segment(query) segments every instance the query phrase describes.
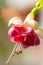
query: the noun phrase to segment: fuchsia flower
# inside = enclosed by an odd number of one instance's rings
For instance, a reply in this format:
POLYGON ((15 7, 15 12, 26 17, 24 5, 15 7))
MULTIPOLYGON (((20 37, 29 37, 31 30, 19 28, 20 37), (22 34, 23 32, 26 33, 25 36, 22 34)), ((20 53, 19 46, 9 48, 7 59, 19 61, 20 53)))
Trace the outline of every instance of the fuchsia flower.
MULTIPOLYGON (((14 25, 9 29, 8 33, 8 37, 11 42, 13 42, 18 45, 15 45, 13 51, 12 51, 10 56, 7 61, 6 64, 9 63, 9 62, 15 51, 17 51, 17 54, 22 52, 20 52, 20 48, 22 45, 23 48, 27 48, 31 46, 36 46, 40 44, 40 40, 38 36, 37 35, 38 34, 42 39, 43 37, 43 30, 41 29, 40 28, 38 24, 34 19, 34 15, 37 11, 36 12, 37 9, 38 8, 34 9, 33 9, 31 13, 28 15, 24 21, 24 24, 22 21, 19 17, 13 17, 9 22, 8 26, 12 23, 16 25, 14 25), (36 29, 37 31, 36 30, 37 34, 35 32, 36 29), (33 13, 34 13, 34 14, 33 15, 33 13), (39 31, 40 32, 38 32, 38 31, 39 31), (41 33, 41 34, 40 35, 40 33, 41 33), (15 42, 16 42, 17 43, 15 43, 15 42)), ((39 9, 40 9, 40 8, 39 7, 39 9)))
POLYGON ((36 46, 40 44, 40 40, 36 33, 34 29, 31 25, 26 23, 26 26, 24 21, 24 24, 21 19, 19 17, 16 17, 12 18, 9 22, 8 26, 12 23, 15 25, 12 25, 8 32, 8 37, 11 42, 15 43, 15 45, 12 52, 11 53, 11 54, 8 59, 6 63, 6 64, 9 63, 9 62, 11 58, 14 54, 15 51, 17 54, 18 54, 22 52, 23 51, 19 49, 21 49, 21 47, 26 49, 27 48, 31 46, 36 46))
POLYGON ((37 35, 31 27, 25 27, 18 25, 14 25, 9 29, 8 34, 8 36, 10 40, 10 41, 15 43, 15 42, 19 44, 20 43, 24 49, 25 48, 26 48, 30 46, 36 46, 40 44, 40 41, 37 35))

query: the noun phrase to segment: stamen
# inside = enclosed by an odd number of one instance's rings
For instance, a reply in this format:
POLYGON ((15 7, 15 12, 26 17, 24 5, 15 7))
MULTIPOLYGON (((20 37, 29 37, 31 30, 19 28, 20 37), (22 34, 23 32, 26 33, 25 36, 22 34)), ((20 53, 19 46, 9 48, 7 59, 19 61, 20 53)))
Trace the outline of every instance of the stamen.
POLYGON ((18 44, 18 48, 17 46, 15 53, 18 55, 20 53, 22 53, 21 48, 21 44, 18 44))
POLYGON ((18 44, 17 43, 14 47, 12 52, 11 53, 11 54, 6 62, 6 64, 8 64, 15 51, 16 47, 17 49, 18 44))

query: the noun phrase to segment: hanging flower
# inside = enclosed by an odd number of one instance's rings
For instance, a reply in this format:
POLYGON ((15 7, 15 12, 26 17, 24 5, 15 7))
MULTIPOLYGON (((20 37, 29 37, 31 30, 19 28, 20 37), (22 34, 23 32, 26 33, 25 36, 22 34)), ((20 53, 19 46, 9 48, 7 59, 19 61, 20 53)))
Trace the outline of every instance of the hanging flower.
MULTIPOLYGON (((13 22, 13 24, 9 30, 8 32, 8 36, 9 40, 15 44, 15 45, 12 52, 11 53, 10 57, 9 58, 6 63, 6 64, 9 63, 9 62, 11 58, 14 54, 14 52, 18 54, 21 53, 22 53, 21 48, 21 47, 25 49, 31 46, 36 46, 40 44, 40 40, 36 32, 35 31, 34 27, 38 26, 37 25, 38 24, 34 25, 31 25, 29 22, 30 21, 31 23, 31 19, 26 22, 27 18, 26 19, 23 23, 22 20, 18 17, 13 17, 9 22, 8 26, 10 26, 10 24, 12 24, 13 22), (27 23, 28 22, 28 25, 27 23)), ((34 21, 34 23, 35 23, 35 22, 34 21)), ((38 28, 39 28, 40 27, 38 27, 38 28)))
POLYGON ((14 52, 17 54, 22 53, 21 47, 25 49, 31 46, 36 46, 40 44, 40 40, 38 36, 39 35, 42 39, 43 37, 43 30, 41 29, 40 28, 37 22, 31 18, 35 18, 33 17, 29 14, 26 18, 24 22, 22 22, 21 18, 17 17, 13 17, 9 22, 8 26, 10 26, 10 24, 12 24, 13 22, 13 24, 9 30, 8 33, 8 37, 11 42, 15 43, 15 45, 12 52, 11 53, 10 57, 9 58, 6 63, 6 64, 9 63, 9 62, 11 58, 14 54, 14 52), (29 18, 30 16, 30 20, 29 18), (29 21, 30 21, 30 22, 29 23, 29 21))
POLYGON ((8 64, 11 58, 14 54, 14 52, 17 54, 22 53, 21 48, 21 47, 25 49, 31 46, 36 46, 40 44, 40 39, 39 38, 32 27, 30 26, 32 25, 26 25, 28 24, 25 25, 19 17, 16 17, 12 18, 9 22, 9 23, 8 27, 12 22, 13 24, 9 30, 8 33, 8 37, 11 42, 15 43, 15 45, 12 52, 11 53, 10 57, 9 58, 6 62, 6 64, 8 64))

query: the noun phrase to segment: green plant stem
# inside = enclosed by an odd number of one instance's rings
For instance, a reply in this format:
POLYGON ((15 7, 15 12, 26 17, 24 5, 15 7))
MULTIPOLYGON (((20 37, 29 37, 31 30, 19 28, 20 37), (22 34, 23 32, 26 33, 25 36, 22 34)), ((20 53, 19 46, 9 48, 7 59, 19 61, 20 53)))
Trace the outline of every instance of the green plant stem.
POLYGON ((33 15, 37 14, 37 13, 42 6, 43 8, 43 0, 39 0, 36 4, 36 6, 32 9, 31 14, 35 14, 33 15))

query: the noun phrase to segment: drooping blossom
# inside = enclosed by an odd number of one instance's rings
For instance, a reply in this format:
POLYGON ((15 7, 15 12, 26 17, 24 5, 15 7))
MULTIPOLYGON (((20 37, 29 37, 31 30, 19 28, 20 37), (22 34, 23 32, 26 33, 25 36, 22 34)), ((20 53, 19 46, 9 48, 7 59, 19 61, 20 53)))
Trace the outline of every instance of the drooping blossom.
MULTIPOLYGON (((14 49, 13 47, 13 51, 12 51, 10 56, 6 62, 6 64, 9 63, 10 60, 14 53, 15 51, 17 54, 22 53, 21 48, 22 47, 25 49, 31 46, 36 46, 40 44, 40 40, 33 27, 35 26, 31 26, 31 25, 24 22, 23 24, 22 20, 18 17, 16 17, 12 18, 9 22, 9 26, 12 22, 13 24, 9 30, 8 32, 8 36, 9 40, 15 44, 14 49)), ((30 20, 29 19, 29 21, 30 21, 30 20)))

